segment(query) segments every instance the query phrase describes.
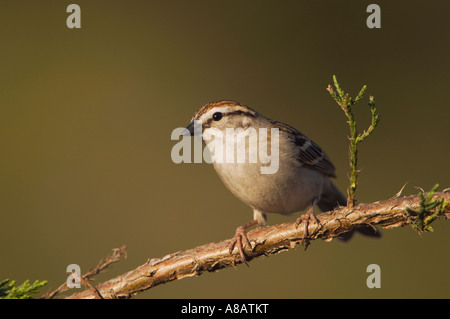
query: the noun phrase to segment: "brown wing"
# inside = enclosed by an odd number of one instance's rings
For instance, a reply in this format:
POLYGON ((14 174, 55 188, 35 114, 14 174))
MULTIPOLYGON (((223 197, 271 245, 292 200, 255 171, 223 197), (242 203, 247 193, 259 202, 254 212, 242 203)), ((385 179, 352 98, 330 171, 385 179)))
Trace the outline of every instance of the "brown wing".
POLYGON ((298 154, 297 158, 301 164, 310 168, 318 171, 327 176, 336 177, 335 172, 335 168, 328 156, 319 146, 293 127, 277 121, 278 126, 283 130, 289 133, 288 135, 292 138, 293 143, 298 147, 298 154))
POLYGON ((298 157, 300 162, 304 165, 314 169, 328 176, 332 177, 336 177, 335 172, 335 168, 328 156, 318 145, 301 134, 294 139, 294 143, 299 147, 300 151, 298 157))

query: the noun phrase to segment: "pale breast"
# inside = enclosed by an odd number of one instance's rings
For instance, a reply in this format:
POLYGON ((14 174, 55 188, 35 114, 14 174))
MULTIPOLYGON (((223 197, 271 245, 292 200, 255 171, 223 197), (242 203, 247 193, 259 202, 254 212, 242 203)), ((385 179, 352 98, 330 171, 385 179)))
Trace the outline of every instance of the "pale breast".
POLYGON ((233 164, 215 163, 214 166, 219 176, 228 189, 237 197, 251 207, 259 210, 265 212, 288 214, 306 209, 310 205, 314 199, 319 197, 322 192, 324 176, 313 170, 298 166, 287 169, 282 166, 286 164, 280 161, 280 168, 276 174, 260 174, 260 165, 247 163, 243 164, 233 164))
MULTIPOLYGON (((315 198, 319 198, 323 188, 324 175, 317 171, 301 165, 297 158, 290 150, 290 145, 285 142, 280 144, 276 151, 276 156, 274 156, 273 141, 268 143, 265 149, 270 151, 260 154, 261 150, 259 142, 255 147, 254 132, 247 136, 235 135, 234 143, 238 145, 231 145, 231 139, 223 139, 216 138, 214 143, 207 142, 208 147, 211 151, 214 167, 222 181, 233 194, 251 207, 263 212, 269 212, 287 214, 303 210, 309 206, 315 198), (244 162, 239 163, 238 150, 245 150, 244 162), (276 161, 276 169, 263 172, 261 168, 273 165, 276 161), (234 148, 234 157, 228 151, 234 148)), ((224 138, 226 134, 219 135, 224 138)))

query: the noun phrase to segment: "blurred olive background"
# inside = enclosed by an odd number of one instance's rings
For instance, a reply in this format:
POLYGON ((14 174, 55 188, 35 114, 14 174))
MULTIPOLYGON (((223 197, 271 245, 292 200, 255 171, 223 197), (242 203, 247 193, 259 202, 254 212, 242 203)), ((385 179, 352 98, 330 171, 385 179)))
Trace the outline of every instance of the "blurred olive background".
MULTIPOLYGON (((250 106, 271 118, 281 120, 299 129, 327 150, 337 169, 337 184, 344 192, 348 183, 348 129, 345 116, 325 89, 335 73, 344 89, 355 96, 364 83, 368 88, 365 100, 354 108, 360 130, 369 125, 368 95, 374 95, 382 117, 378 128, 359 148, 360 182, 357 197, 361 203, 391 198, 407 182, 404 194, 419 193, 415 186, 428 190, 436 183, 449 188, 449 92, 450 51, 448 18, 450 3, 442 1, 375 2, 381 6, 381 30, 366 27, 368 1, 77 1, 81 8, 81 29, 67 29, 66 22, 68 1, 1 1, 0 6, 0 151, 0 251, 0 278, 48 280, 43 293, 65 282, 67 264, 77 263, 85 273, 115 248, 127 244, 129 256, 96 278, 98 283, 132 269, 155 257, 232 237, 236 227, 251 220, 252 210, 233 196, 220 181, 210 164, 174 164, 171 160, 171 130, 187 125, 197 108, 216 99, 233 99, 250 106)), ((381 241, 357 236, 349 243, 314 241, 307 251, 298 249, 253 261, 249 267, 241 266, 165 284, 138 295, 143 298, 450 298, 450 223, 441 219, 434 224, 435 232, 419 235, 409 227, 384 231, 381 241), (381 266, 381 289, 366 288, 366 267, 373 263, 381 266)), ((296 219, 269 214, 269 225, 296 219)))

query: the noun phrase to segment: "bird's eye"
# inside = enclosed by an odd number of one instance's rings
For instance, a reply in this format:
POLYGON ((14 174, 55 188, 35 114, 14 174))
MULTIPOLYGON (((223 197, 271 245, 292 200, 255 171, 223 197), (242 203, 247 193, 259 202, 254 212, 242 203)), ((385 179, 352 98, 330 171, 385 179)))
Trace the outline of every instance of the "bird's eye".
POLYGON ((222 119, 223 115, 221 112, 215 112, 212 117, 214 121, 218 121, 222 119))

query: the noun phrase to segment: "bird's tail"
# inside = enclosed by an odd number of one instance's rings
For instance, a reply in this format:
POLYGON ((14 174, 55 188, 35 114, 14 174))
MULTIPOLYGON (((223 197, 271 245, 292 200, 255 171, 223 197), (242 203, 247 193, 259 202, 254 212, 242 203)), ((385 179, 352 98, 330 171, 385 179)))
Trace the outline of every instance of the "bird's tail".
MULTIPOLYGON (((340 206, 347 206, 347 200, 343 193, 328 179, 326 184, 324 186, 324 190, 320 200, 317 204, 318 206, 323 212, 330 211, 340 206)), ((381 233, 372 226, 370 225, 360 225, 356 231, 364 235, 375 238, 381 238, 381 233)), ((351 231, 346 233, 339 236, 338 238, 344 241, 348 241, 353 236, 355 231, 351 231)))

